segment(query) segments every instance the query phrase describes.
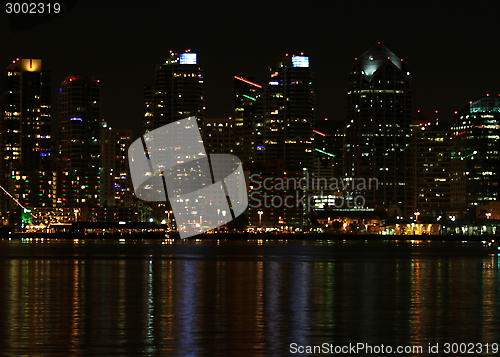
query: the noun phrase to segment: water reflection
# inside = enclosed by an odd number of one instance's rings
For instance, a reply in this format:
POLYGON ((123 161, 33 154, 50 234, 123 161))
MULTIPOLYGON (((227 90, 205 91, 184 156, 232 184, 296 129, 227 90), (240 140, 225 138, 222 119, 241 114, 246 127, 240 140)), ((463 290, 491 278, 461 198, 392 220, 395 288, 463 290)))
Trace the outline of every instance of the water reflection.
POLYGON ((365 343, 397 346, 414 344, 424 346, 432 342, 496 342, 500 340, 498 258, 486 255, 472 243, 418 243, 422 250, 412 250, 412 243, 398 242, 357 243, 327 242, 200 242, 164 245, 159 242, 129 242, 124 245, 90 241, 85 243, 51 242, 44 244, 0 242, 0 351, 7 356, 46 354, 52 356, 85 355, 111 355, 146 356, 159 355, 186 356, 227 355, 250 356, 288 355, 291 342, 301 345, 365 343), (113 256, 111 252, 119 246, 124 249, 113 256))

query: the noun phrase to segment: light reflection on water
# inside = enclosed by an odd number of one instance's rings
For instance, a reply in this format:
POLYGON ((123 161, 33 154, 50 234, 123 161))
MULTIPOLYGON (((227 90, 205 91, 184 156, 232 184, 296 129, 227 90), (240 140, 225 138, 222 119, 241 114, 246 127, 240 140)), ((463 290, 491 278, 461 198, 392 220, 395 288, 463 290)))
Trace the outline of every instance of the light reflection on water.
POLYGON ((34 355, 67 356, 72 355, 183 356, 288 356, 290 343, 309 345, 327 342, 338 345, 361 342, 376 345, 421 345, 439 342, 500 342, 498 257, 486 254, 479 243, 414 241, 404 242, 261 240, 250 241, 202 240, 173 241, 141 240, 122 242, 110 240, 44 240, 2 240, 0 245, 0 352, 5 356, 34 355))

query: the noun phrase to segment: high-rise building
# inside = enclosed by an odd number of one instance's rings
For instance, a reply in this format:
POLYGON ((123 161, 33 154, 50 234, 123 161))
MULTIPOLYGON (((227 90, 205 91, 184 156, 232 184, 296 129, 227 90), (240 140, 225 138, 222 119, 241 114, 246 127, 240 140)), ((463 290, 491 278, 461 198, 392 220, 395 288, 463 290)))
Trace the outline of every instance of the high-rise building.
POLYGON ((4 150, 4 161, 20 169, 40 170, 50 162, 51 135, 50 72, 42 69, 42 61, 38 59, 17 59, 7 67, 4 79, 5 85, 3 93, 3 128, 1 140, 4 150))
POLYGON ((313 140, 314 118, 314 105, 313 74, 310 67, 309 56, 301 55, 284 56, 278 66, 268 68, 268 85, 263 95, 263 99, 256 117, 263 117, 264 129, 264 145, 258 145, 257 150, 263 151, 266 163, 282 161, 287 169, 312 169, 314 165, 314 147, 313 140))
POLYGON ((144 132, 148 132, 162 126, 178 120, 184 119, 188 117, 195 116, 199 122, 203 119, 204 105, 203 74, 197 60, 197 54, 188 50, 183 53, 173 53, 171 50, 169 58, 163 63, 156 66, 155 79, 155 84, 152 86, 145 87, 144 94, 145 109, 144 110, 144 122, 143 124, 144 132))
MULTIPOLYGON (((25 206, 38 207, 51 205, 54 200, 51 169, 51 121, 50 72, 42 69, 42 61, 38 59, 21 59, 17 58, 8 66, 3 76, 2 111, 0 138, 2 157, 0 161, 2 176, 0 180, 0 184, 4 187, 25 206)), ((2 209, 12 211, 16 206, 13 201, 2 193, 0 200, 2 209)))
POLYGON ((264 148, 263 144, 264 138, 263 134, 264 126, 262 121, 257 121, 256 111, 257 107, 261 102, 263 90, 263 86, 255 82, 253 78, 247 78, 238 76, 234 76, 235 81, 235 102, 234 125, 234 134, 235 138, 234 147, 234 153, 239 156, 243 163, 245 168, 252 164, 257 160, 256 151, 264 148))
POLYGON ((132 130, 117 130, 109 127, 102 129, 101 138, 101 165, 102 169, 101 188, 101 204, 107 207, 128 206, 132 203, 133 190, 128 165, 127 152, 128 148, 132 142, 132 130))
MULTIPOLYGON (((412 166, 410 153, 411 145, 411 105, 410 74, 405 68, 403 60, 384 46, 378 43, 355 60, 348 79, 348 109, 345 133, 344 158, 344 168, 346 180, 355 180, 353 187, 358 186, 356 181, 376 179, 379 184, 370 189, 359 192, 365 199, 366 206, 380 210, 385 210, 390 216, 403 215, 409 216, 414 210, 412 187, 412 166)), ((349 192, 354 196, 357 192, 349 192)))
POLYGON ((61 203, 66 206, 99 205, 101 190, 100 178, 101 174, 101 128, 107 124, 100 117, 100 81, 94 78, 77 75, 68 75, 62 83, 59 92, 59 126, 60 168, 62 172, 58 177, 58 191, 61 203))
POLYGON ((469 213, 470 218, 478 217, 484 211, 488 211, 488 207, 499 199, 500 176, 500 97, 488 97, 472 102, 459 112, 452 127, 453 140, 452 165, 452 205, 457 208, 461 207, 469 213))
POLYGON ((322 130, 313 130, 314 134, 315 156, 315 166, 309 177, 309 187, 311 187, 314 200, 315 210, 329 210, 336 207, 337 203, 340 207, 342 205, 337 200, 341 192, 336 185, 332 185, 333 181, 341 177, 340 175, 342 167, 342 151, 343 135, 340 127, 331 121, 330 124, 326 118, 325 123, 320 123, 322 127, 317 128, 322 130))
POLYGON ((99 167, 100 161, 99 157, 101 148, 100 141, 102 122, 100 108, 100 81, 92 77, 88 77, 77 75, 68 75, 61 84, 59 99, 59 127, 60 133, 59 138, 61 158, 65 166, 68 170, 75 169, 81 170, 93 167, 99 167))
POLYGON ((447 216, 447 214, 450 210, 451 196, 451 134, 449 125, 439 121, 439 112, 433 113, 418 113, 413 125, 414 155, 414 174, 416 211, 421 219, 440 219, 447 216))

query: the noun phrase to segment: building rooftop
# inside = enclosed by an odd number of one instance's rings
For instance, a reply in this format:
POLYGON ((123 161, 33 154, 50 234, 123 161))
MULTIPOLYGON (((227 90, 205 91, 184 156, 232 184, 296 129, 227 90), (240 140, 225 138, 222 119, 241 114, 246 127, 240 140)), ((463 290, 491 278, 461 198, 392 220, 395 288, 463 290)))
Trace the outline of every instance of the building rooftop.
POLYGON ((403 70, 402 60, 391 51, 379 42, 361 55, 358 59, 357 57, 358 62, 367 76, 372 76, 388 59, 396 66, 401 70, 403 70))

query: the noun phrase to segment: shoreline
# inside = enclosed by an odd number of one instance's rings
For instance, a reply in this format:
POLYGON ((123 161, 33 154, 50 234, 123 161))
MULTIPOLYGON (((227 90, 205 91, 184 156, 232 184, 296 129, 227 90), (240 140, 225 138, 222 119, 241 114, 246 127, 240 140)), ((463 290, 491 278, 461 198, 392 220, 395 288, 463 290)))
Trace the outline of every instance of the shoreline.
MULTIPOLYGON (((340 234, 318 233, 284 233, 280 234, 272 233, 213 233, 209 234, 200 234, 186 239, 186 240, 195 239, 205 240, 220 239, 227 239, 236 240, 243 239, 247 240, 264 239, 308 240, 335 240, 339 241, 346 240, 411 240, 434 241, 489 241, 498 239, 496 235, 410 235, 386 235, 364 234, 340 234)), ((168 234, 156 232, 123 234, 116 233, 35 233, 14 232, 0 235, 0 239, 20 239, 27 238, 50 239, 142 239, 181 239, 176 232, 168 232, 168 234)))

